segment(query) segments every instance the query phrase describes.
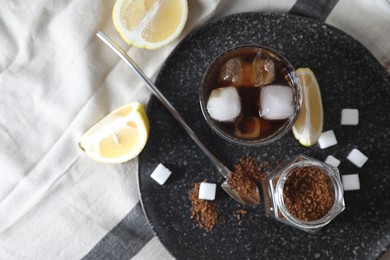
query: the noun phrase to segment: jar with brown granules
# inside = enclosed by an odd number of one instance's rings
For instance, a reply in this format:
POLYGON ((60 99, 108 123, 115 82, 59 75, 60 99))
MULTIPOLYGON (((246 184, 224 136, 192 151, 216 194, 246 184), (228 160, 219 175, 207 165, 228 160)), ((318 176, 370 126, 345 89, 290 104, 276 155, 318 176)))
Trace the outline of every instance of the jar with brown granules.
POLYGON ((265 192, 266 209, 269 214, 273 216, 278 220, 294 227, 299 228, 310 233, 314 233, 327 224, 345 209, 343 194, 343 188, 338 169, 322 162, 304 155, 299 155, 292 160, 282 164, 270 174, 267 192, 265 192))

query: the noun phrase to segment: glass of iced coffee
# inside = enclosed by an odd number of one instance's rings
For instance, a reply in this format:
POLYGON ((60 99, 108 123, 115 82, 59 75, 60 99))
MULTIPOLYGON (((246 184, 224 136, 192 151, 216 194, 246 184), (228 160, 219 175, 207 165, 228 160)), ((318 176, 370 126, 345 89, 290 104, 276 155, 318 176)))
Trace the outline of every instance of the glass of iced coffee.
POLYGON ((293 66, 282 56, 276 52, 266 47, 254 45, 244 45, 227 50, 216 57, 211 63, 205 73, 199 89, 199 96, 202 113, 210 127, 222 138, 236 144, 257 146, 268 144, 282 137, 291 129, 299 114, 301 103, 301 87, 293 66))

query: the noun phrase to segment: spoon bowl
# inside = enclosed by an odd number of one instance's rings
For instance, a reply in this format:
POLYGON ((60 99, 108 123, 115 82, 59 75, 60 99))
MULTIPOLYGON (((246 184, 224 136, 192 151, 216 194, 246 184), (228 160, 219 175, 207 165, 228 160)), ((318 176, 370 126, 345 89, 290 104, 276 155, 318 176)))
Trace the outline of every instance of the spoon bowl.
POLYGON ((192 129, 187 124, 179 113, 165 97, 148 77, 144 73, 139 67, 127 54, 122 48, 113 41, 107 37, 104 33, 98 31, 97 36, 117 54, 145 83, 148 88, 159 100, 168 110, 172 115, 180 124, 186 131, 192 139, 199 147, 205 154, 214 164, 217 168, 220 174, 224 176, 226 180, 221 185, 227 194, 238 202, 243 204, 250 205, 256 205, 260 203, 260 193, 257 185, 253 183, 256 187, 256 193, 252 196, 245 196, 241 195, 230 186, 227 181, 228 176, 233 173, 214 156, 208 149, 200 140, 192 129))

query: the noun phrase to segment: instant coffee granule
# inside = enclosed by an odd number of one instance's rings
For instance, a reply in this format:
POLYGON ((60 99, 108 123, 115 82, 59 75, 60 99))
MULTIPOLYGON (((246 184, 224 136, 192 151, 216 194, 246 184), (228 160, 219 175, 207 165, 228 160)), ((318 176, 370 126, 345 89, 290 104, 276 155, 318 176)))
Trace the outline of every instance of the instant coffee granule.
POLYGON ((228 184, 241 195, 250 196, 256 194, 256 188, 255 183, 260 183, 262 179, 266 176, 262 170, 262 166, 266 166, 269 164, 264 162, 264 165, 257 163, 255 159, 251 157, 243 157, 239 162, 234 165, 232 174, 228 178, 228 184))
POLYGON ((204 229, 208 232, 211 232, 216 224, 218 219, 218 214, 214 202, 206 200, 199 199, 199 194, 200 182, 193 183, 193 189, 188 192, 188 194, 192 204, 191 213, 191 219, 195 218, 198 224, 196 225, 204 229))
POLYGON ((229 175, 228 178, 228 184, 236 191, 242 196, 244 196, 252 197, 250 196, 256 194, 256 187, 252 180, 252 179, 247 176, 246 176, 244 172, 240 172, 238 173, 234 173, 229 175))
POLYGON ((243 222, 242 221, 242 216, 246 215, 250 212, 249 211, 244 209, 241 209, 237 211, 236 217, 239 223, 243 222))
POLYGON ((308 166, 300 168, 294 169, 288 176, 283 188, 283 199, 287 210, 296 218, 305 221, 312 221, 317 220, 325 216, 329 212, 333 205, 335 199, 333 194, 332 196, 332 187, 329 182, 329 180, 325 173, 320 169, 312 166, 308 166))

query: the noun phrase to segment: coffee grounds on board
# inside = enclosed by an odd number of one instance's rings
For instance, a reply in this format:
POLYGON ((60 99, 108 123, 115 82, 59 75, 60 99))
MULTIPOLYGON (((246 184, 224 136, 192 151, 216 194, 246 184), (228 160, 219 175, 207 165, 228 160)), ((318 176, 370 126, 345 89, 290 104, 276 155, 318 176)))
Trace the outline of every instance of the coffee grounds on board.
MULTIPOLYGON (((191 213, 191 219, 195 219, 197 222, 197 226, 203 228, 208 232, 212 231, 217 223, 219 218, 218 213, 216 210, 216 205, 214 201, 202 200, 198 198, 200 185, 201 182, 197 182, 193 184, 193 189, 188 192, 189 198, 192 204, 191 213)), ((249 179, 259 183, 266 176, 263 170, 269 168, 269 162, 265 161, 258 163, 254 158, 250 157, 243 157, 239 162, 234 165, 234 169, 233 173, 239 175, 244 176, 249 179)), ((240 209, 236 214, 236 218, 240 224, 242 221, 242 216, 247 214, 250 212, 244 209, 240 209)), ((242 183, 238 182, 237 184, 242 187, 242 183)))
POLYGON ((332 196, 331 186, 325 173, 321 170, 315 167, 307 166, 308 167, 299 168, 292 171, 288 176, 283 188, 283 200, 288 211, 296 218, 305 221, 312 221, 317 220, 325 216, 331 209, 334 203, 334 196, 332 196))
POLYGON ((200 181, 193 184, 193 189, 188 192, 188 194, 192 204, 191 213, 191 219, 195 218, 198 224, 196 225, 204 229, 208 232, 211 232, 216 224, 218 219, 218 214, 216 210, 215 203, 212 201, 207 200, 199 199, 199 195, 200 181))

